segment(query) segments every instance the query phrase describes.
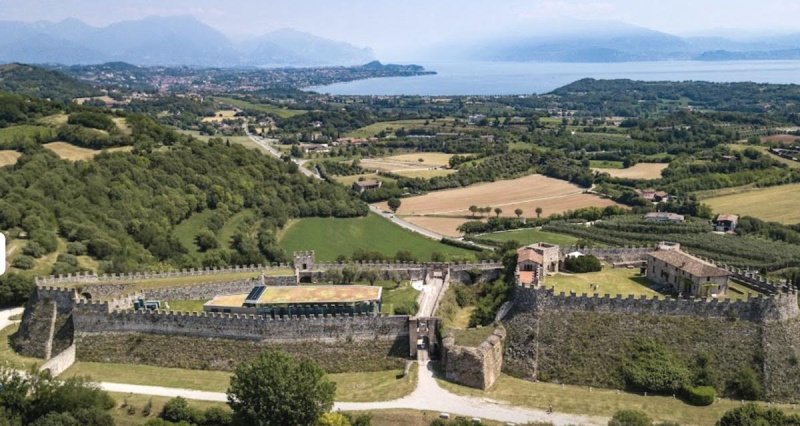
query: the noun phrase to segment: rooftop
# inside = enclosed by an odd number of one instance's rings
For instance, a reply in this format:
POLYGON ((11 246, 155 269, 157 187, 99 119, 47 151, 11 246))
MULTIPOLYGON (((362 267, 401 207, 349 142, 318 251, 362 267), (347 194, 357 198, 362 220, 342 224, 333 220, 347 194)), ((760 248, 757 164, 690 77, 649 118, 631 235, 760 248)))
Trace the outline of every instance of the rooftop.
POLYGON ((716 221, 720 222, 721 221, 737 222, 738 221, 738 217, 737 215, 729 214, 721 214, 717 216, 716 221))
POLYGON ((518 263, 525 261, 531 261, 540 264, 544 263, 543 259, 543 255, 532 247, 524 247, 517 250, 518 259, 517 260, 518 263))
POLYGON ((650 253, 651 256, 668 264, 684 271, 691 275, 698 277, 718 277, 731 275, 728 271, 718 267, 709 262, 703 260, 678 250, 658 250, 650 253))
POLYGON ((378 186, 381 182, 377 180, 365 180, 363 181, 358 181, 354 182, 360 187, 371 187, 378 186))
MULTIPOLYGON (((347 303, 366 302, 381 299, 382 287, 374 286, 346 285, 348 286, 267 286, 258 298, 257 304, 299 304, 322 303, 347 303)), ((217 296, 205 305, 239 307, 244 304, 248 294, 241 294, 217 296)))

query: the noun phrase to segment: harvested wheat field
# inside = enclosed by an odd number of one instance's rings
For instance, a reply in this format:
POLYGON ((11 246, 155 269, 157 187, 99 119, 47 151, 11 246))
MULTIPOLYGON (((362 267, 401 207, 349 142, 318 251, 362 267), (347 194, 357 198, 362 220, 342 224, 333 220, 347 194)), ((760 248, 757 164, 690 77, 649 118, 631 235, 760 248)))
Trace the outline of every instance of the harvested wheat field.
POLYGON ((387 157, 370 159, 363 159, 359 162, 363 168, 371 170, 377 170, 390 172, 409 171, 424 171, 443 167, 449 165, 449 160, 452 154, 438 153, 411 153, 387 157))
MULTIPOLYGON (((603 207, 617 204, 612 201, 589 194, 584 194, 581 188, 568 182, 539 175, 532 175, 521 178, 474 185, 463 188, 433 192, 425 195, 403 199, 397 214, 403 216, 441 215, 456 216, 470 216, 469 207, 473 205, 484 207, 489 206, 493 208, 500 207, 503 211, 501 216, 515 216, 514 210, 521 207, 524 216, 530 217, 535 216, 535 208, 542 207, 544 216, 579 208, 592 206, 603 207)), ((389 209, 385 202, 378 207, 389 209)))
POLYGON ((75 146, 65 142, 53 142, 43 145, 43 146, 57 154, 62 159, 70 161, 78 161, 90 159, 104 151, 109 152, 127 152, 131 151, 133 147, 128 146, 124 147, 109 148, 104 150, 96 150, 75 146))
POLYGON ((796 143, 800 140, 800 136, 787 134, 776 134, 778 135, 762 136, 760 142, 774 145, 775 144, 790 145, 796 143))
POLYGON ((461 237, 462 233, 457 230, 460 225, 470 220, 465 218, 435 217, 437 216, 409 216, 402 219, 406 221, 423 228, 448 237, 461 237))
POLYGON ((220 110, 215 112, 215 115, 210 117, 205 117, 201 120, 204 122, 221 122, 225 120, 235 119, 235 116, 237 112, 236 110, 220 110))
POLYGON ((624 169, 594 169, 595 171, 600 172, 607 173, 612 177, 632 179, 657 179, 661 177, 661 172, 670 165, 666 163, 639 163, 631 167, 624 169))
POLYGON ((22 154, 16 151, 12 150, 0 150, 0 167, 2 167, 16 164, 16 163, 22 154))
POLYGON ((789 184, 772 187, 743 189, 741 192, 722 195, 702 200, 712 208, 715 213, 726 213, 752 216, 767 221, 774 221, 786 224, 800 223, 800 184, 789 184))

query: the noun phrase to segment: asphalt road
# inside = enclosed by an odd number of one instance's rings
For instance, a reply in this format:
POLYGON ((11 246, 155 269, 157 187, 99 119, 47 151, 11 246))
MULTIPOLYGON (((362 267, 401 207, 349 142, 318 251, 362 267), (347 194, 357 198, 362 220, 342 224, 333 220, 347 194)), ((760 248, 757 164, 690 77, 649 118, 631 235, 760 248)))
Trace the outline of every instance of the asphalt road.
MULTIPOLYGON (((250 133, 245 122, 244 130, 249 138, 270 155, 278 159, 282 158, 282 153, 273 146, 271 145, 277 142, 277 140, 258 137, 250 133)), ((292 158, 292 161, 297 165, 300 172, 306 176, 320 180, 324 179, 315 171, 310 170, 304 167, 306 160, 292 158)))

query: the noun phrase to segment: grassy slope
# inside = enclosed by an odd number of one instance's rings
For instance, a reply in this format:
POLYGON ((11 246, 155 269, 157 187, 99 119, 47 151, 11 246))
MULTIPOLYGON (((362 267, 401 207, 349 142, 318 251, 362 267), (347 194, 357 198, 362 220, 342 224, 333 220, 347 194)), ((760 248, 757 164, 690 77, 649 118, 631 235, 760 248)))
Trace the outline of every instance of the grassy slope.
POLYGON ((423 119, 412 119, 410 120, 404 120, 380 122, 374 123, 364 127, 351 131, 346 134, 347 137, 364 138, 375 136, 382 131, 395 130, 402 128, 410 129, 413 128, 420 127, 427 121, 423 119))
MULTIPOLYGON (((501 375, 495 385, 486 392, 442 381, 438 381, 445 389, 458 394, 490 398, 539 409, 547 409, 551 404, 555 411, 611 417, 617 410, 626 409, 640 410, 647 413, 657 421, 673 421, 685 425, 713 425, 726 411, 740 406, 741 402, 723 399, 708 407, 697 407, 686 404, 677 398, 658 396, 646 396, 611 390, 573 386, 565 386, 541 382, 535 383, 501 375)), ((776 406, 788 410, 789 406, 776 406)))
POLYGON ((401 228, 374 214, 370 214, 366 217, 342 219, 332 218, 307 218, 296 221, 282 234, 280 244, 288 253, 304 250, 315 250, 317 261, 334 261, 338 255, 350 256, 357 248, 379 252, 392 257, 398 250, 408 250, 421 260, 430 260, 432 252, 438 252, 450 257, 472 257, 473 253, 467 250, 445 245, 401 228))
POLYGON ((800 190, 800 184, 790 184, 765 188, 756 188, 738 193, 705 199, 702 201, 711 206, 715 213, 729 213, 754 216, 767 221, 775 221, 787 224, 800 223, 800 198, 798 194, 800 190))
POLYGON ((9 338, 16 333, 19 327, 17 323, 0 330, 0 366, 23 370, 26 370, 35 365, 40 365, 44 363, 43 359, 28 357, 23 356, 17 353, 11 348, 9 338))
POLYGON ((518 230, 493 233, 481 235, 480 238, 488 239, 501 242, 510 241, 514 240, 522 244, 530 244, 538 242, 542 242, 564 246, 573 246, 579 239, 569 235, 543 231, 531 228, 518 230))

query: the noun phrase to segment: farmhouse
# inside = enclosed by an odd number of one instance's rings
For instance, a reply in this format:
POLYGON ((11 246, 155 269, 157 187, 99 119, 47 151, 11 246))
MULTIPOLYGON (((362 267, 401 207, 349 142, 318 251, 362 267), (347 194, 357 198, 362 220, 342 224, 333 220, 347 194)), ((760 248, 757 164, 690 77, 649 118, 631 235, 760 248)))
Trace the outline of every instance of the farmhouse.
POLYGON ((325 153, 330 152, 330 148, 329 148, 328 144, 300 144, 300 148, 302 149, 304 153, 315 153, 313 152, 325 153))
POLYGON ((669 198, 669 194, 664 191, 658 191, 649 187, 648 189, 640 190, 637 189, 636 192, 639 196, 651 202, 659 202, 667 200, 669 198))
POLYGON ((536 287, 542 285, 546 274, 558 272, 561 259, 560 250, 558 246, 539 242, 523 247, 517 250, 517 260, 516 277, 519 285, 536 287))
POLYGON ((205 312, 241 313, 263 315, 268 316, 301 315, 379 313, 381 307, 382 287, 350 285, 351 286, 256 286, 248 293, 216 296, 202 307, 205 312))
POLYGON ((677 293, 698 297, 714 297, 726 294, 728 289, 729 272, 710 263, 681 251, 679 244, 661 244, 657 250, 646 255, 646 278, 652 282, 671 287, 677 293))
POLYGON ((352 187, 354 191, 360 193, 364 193, 364 192, 381 188, 383 182, 379 180, 364 180, 362 181, 358 181, 354 182, 352 187))
POLYGON ((682 222, 685 220, 685 216, 673 213, 663 212, 652 212, 648 213, 644 216, 645 220, 657 222, 682 222))
POLYGON ((738 223, 739 216, 731 214, 721 214, 717 216, 714 222, 715 230, 721 232, 734 232, 738 223))

